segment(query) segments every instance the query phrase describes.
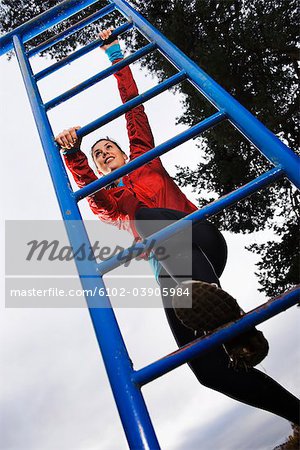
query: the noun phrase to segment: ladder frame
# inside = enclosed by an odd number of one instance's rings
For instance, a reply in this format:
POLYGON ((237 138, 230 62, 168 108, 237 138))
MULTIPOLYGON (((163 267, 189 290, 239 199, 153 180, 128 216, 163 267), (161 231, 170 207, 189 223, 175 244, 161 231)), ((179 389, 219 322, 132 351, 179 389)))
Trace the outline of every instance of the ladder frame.
MULTIPOLYGON (((137 12, 125 0, 109 0, 110 4, 26 53, 24 43, 76 13, 93 4, 97 0, 66 0, 0 38, 0 55, 14 49, 17 57, 52 179, 69 239, 73 248, 83 243, 89 247, 90 243, 78 206, 78 201, 106 186, 116 179, 125 175, 224 120, 229 120, 275 167, 254 180, 149 237, 148 242, 155 238, 158 243, 188 227, 191 219, 194 223, 218 212, 284 176, 300 188, 300 160, 293 152, 230 95, 137 12), (151 51, 159 50, 179 71, 176 75, 80 129, 77 134, 82 137, 186 78, 217 108, 217 112, 205 120, 165 142, 110 174, 74 192, 70 185, 68 176, 57 146, 47 115, 47 111, 151 51), (68 57, 37 74, 32 73, 29 58, 109 13, 116 9, 130 22, 119 27, 112 35, 117 36, 135 26, 151 43, 112 68, 105 70, 46 104, 42 102, 37 83, 41 79, 100 45, 102 41, 99 39, 78 50, 68 57)), ((83 289, 102 288, 105 295, 96 299, 85 297, 116 403, 130 448, 152 449, 160 447, 141 391, 142 386, 199 355, 204 353, 296 304, 299 298, 300 288, 297 287, 251 311, 234 323, 228 324, 206 337, 198 339, 192 343, 139 370, 134 370, 102 279, 103 274, 122 264, 142 250, 146 250, 148 243, 144 242, 125 251, 123 262, 117 255, 98 265, 93 261, 76 262, 83 289), (91 277, 82 277, 80 273, 90 273, 91 277)))

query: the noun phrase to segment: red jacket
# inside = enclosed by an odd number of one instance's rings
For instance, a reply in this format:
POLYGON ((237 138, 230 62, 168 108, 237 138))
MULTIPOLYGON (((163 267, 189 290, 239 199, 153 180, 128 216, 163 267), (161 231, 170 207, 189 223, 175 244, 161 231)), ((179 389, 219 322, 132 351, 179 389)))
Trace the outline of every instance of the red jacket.
MULTIPOLYGON (((154 208, 158 207, 174 209, 188 213, 197 210, 196 206, 188 200, 164 168, 158 157, 140 168, 123 177, 123 182, 125 186, 108 189, 102 189, 87 198, 91 209, 101 220, 115 225, 122 229, 130 230, 137 236, 132 223, 136 210, 142 207, 154 208)), ((130 145, 130 161, 142 154, 155 147, 151 129, 142 104, 125 114, 130 145)), ((79 188, 99 179, 89 165, 87 158, 83 152, 64 154, 66 164, 79 188)), ((115 74, 121 98, 123 103, 138 95, 138 90, 129 67, 127 66, 115 74)))

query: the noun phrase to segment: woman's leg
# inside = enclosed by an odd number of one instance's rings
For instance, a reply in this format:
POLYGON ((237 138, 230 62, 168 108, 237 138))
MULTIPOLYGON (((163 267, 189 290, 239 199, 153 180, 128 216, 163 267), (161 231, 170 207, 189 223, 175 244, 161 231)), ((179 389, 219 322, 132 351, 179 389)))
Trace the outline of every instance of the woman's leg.
MULTIPOLYGON (((186 232, 176 235, 172 238, 167 240, 163 245, 167 255, 173 256, 161 261, 161 263, 169 274, 178 282, 188 279, 201 280, 210 283, 215 283, 219 285, 219 278, 225 266, 227 257, 227 248, 226 243, 222 235, 214 225, 206 221, 202 221, 192 226, 192 239, 188 239, 186 232)), ((175 222, 181 219, 187 215, 186 213, 170 209, 162 208, 142 208, 136 212, 136 228, 141 237, 145 238, 166 226, 170 222, 175 222)))
MULTIPOLYGON (((172 298, 172 303, 168 307, 174 307, 178 318, 182 321, 185 326, 197 331, 202 334, 203 330, 210 331, 226 323, 239 319, 242 313, 241 309, 236 301, 231 295, 220 289, 219 277, 225 267, 227 255, 227 247, 224 238, 214 225, 205 220, 192 225, 192 244, 188 239, 188 233, 185 231, 174 236, 163 243, 169 257, 160 263, 169 275, 177 282, 178 288, 172 298), (187 296, 182 295, 182 288, 186 288, 187 296), (184 286, 179 284, 185 282, 184 286)), ((225 347, 234 365, 256 366, 268 355, 269 345, 262 332, 253 327, 253 328, 241 334, 237 338, 226 342, 225 347)), ((144 219, 136 222, 136 227, 141 236, 147 237, 167 225, 166 219, 173 221, 183 218, 187 214, 175 210, 160 208, 151 209, 143 208, 137 212, 137 219, 144 219)))
MULTIPOLYGON (((218 347, 205 355, 194 359, 188 363, 200 383, 208 387, 246 404, 269 411, 294 423, 299 424, 299 415, 300 407, 299 400, 269 376, 254 368, 242 368, 236 369, 231 366, 228 356, 222 347, 218 347)), ((172 308, 165 308, 165 312, 171 329, 177 343, 180 347, 196 339, 193 331, 187 328, 179 321, 172 308)), ((170 288, 175 287, 176 282, 164 272, 160 278, 161 289, 166 288, 170 293, 170 288)), ((167 306, 171 300, 162 296, 164 302, 167 306)))
MULTIPOLYGON (((204 385, 244 403, 269 411, 295 423, 299 423, 299 403, 298 399, 265 374, 253 368, 243 369, 238 370, 230 367, 230 361, 222 346, 200 357, 196 358, 189 363, 198 380, 204 385)), ((222 236, 214 226, 205 221, 193 227, 193 243, 197 246, 193 249, 193 279, 195 276, 194 271, 197 271, 198 279, 210 282, 220 276, 226 263, 227 251, 225 242, 222 236)), ((146 237, 161 229, 159 220, 179 220, 187 214, 181 212, 162 208, 148 209, 143 208, 137 215, 137 229, 141 236, 146 237)), ((177 317, 173 309, 169 307, 171 303, 171 298, 163 297, 166 315, 173 334, 179 346, 185 345, 195 339, 195 333, 183 325, 177 317)), ((169 289, 176 286, 176 281, 163 269, 160 276, 160 286, 169 289)))

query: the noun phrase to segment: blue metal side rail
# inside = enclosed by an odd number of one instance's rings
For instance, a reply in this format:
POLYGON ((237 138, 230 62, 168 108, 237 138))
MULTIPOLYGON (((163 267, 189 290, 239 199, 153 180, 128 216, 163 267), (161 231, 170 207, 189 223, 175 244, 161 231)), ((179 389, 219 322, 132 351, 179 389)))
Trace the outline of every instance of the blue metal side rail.
POLYGON ((153 238, 159 242, 183 230, 191 220, 195 222, 208 217, 218 212, 284 176, 300 188, 300 162, 296 155, 231 96, 139 14, 125 0, 110 0, 107 6, 76 23, 67 29, 26 52, 24 44, 48 29, 93 4, 97 0, 66 0, 0 38, 0 55, 14 49, 18 60, 62 214, 71 245, 75 248, 82 244, 91 245, 78 206, 80 200, 106 186, 116 179, 127 174, 224 120, 229 120, 275 167, 254 180, 155 234, 142 243, 123 252, 123 262, 118 255, 98 265, 92 261, 76 262, 83 289, 102 288, 106 295, 86 299, 92 321, 124 429, 130 448, 149 449, 159 449, 159 444, 140 387, 186 362, 294 305, 299 301, 300 286, 248 313, 235 323, 229 324, 207 337, 199 339, 169 355, 137 371, 133 368, 102 279, 103 275, 146 249, 153 238), (82 137, 187 78, 216 108, 217 112, 196 125, 165 142, 110 174, 75 192, 71 189, 67 173, 54 140, 53 132, 46 112, 109 76, 157 48, 178 70, 177 74, 160 84, 81 128, 77 133, 82 137), (98 39, 83 47, 67 57, 36 74, 32 72, 29 58, 37 54, 110 13, 117 9, 128 21, 112 32, 115 37, 135 27, 147 38, 149 44, 115 65, 108 68, 44 104, 37 86, 38 81, 101 45, 102 41, 98 39))

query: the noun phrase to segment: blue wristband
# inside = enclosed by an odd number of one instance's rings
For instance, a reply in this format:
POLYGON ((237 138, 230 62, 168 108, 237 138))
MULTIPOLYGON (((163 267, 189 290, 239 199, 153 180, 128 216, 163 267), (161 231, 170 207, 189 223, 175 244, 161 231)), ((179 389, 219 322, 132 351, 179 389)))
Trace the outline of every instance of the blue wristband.
POLYGON ((110 61, 113 62, 118 59, 123 59, 123 54, 119 44, 117 43, 106 49, 105 52, 107 55, 110 61))
POLYGON ((81 149, 77 148, 73 148, 71 149, 66 149, 60 153, 64 154, 63 155, 73 154, 78 152, 81 149))

